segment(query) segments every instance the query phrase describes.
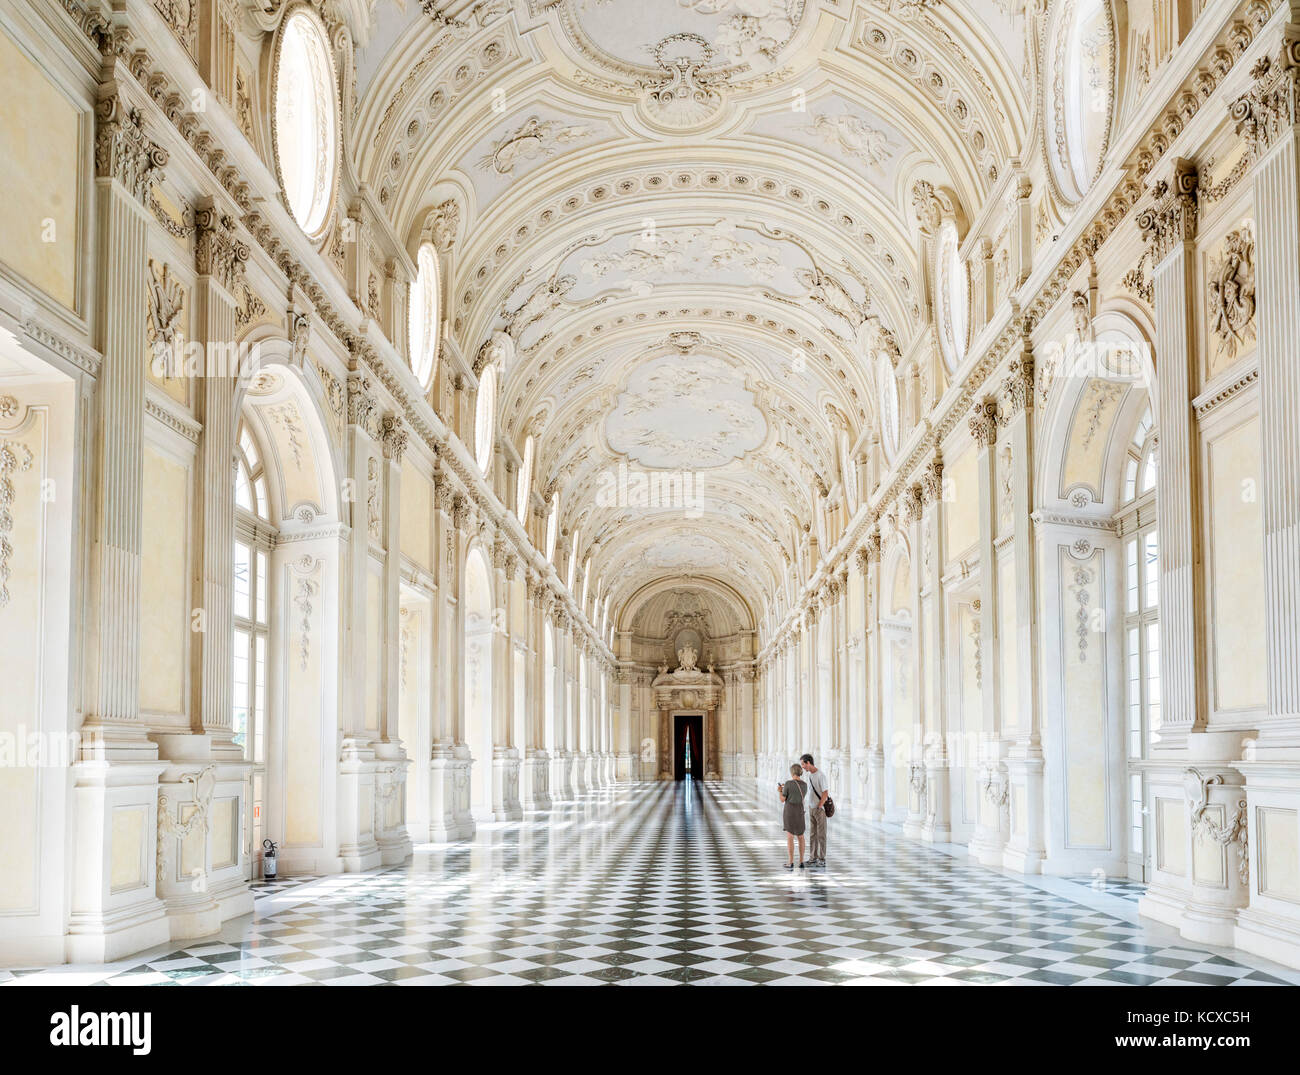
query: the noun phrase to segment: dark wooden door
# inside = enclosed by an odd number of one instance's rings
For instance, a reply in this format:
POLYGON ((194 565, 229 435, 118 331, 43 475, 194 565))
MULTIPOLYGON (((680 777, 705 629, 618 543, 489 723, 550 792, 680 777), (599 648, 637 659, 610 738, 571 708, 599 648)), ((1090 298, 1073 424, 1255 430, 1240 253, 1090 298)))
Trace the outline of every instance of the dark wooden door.
POLYGON ((703 732, 703 718, 701 714, 688 715, 678 714, 675 718, 675 750, 674 775, 677 780, 684 779, 687 774, 687 744, 689 739, 689 771, 694 780, 703 780, 705 767, 703 732))

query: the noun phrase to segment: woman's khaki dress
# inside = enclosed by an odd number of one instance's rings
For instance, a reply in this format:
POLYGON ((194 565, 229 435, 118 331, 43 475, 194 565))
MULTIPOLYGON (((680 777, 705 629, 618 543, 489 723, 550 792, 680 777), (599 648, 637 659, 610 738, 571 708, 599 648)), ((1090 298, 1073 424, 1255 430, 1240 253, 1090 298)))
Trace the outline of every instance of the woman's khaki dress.
POLYGON ((791 779, 785 783, 784 788, 786 799, 783 809, 783 831, 795 836, 802 836, 805 832, 805 818, 804 803, 807 787, 804 781, 791 779))

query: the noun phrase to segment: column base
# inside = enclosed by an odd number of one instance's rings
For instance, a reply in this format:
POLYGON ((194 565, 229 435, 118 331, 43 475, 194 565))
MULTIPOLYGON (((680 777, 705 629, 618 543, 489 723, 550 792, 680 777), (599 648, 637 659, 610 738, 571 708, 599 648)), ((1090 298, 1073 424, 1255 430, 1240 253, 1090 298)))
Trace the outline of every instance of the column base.
POLYGON ((1234 946, 1246 952, 1265 957, 1292 968, 1300 968, 1300 921, 1255 908, 1249 908, 1238 912, 1234 933, 1234 946))
POLYGON ((545 750, 528 752, 521 765, 521 808, 526 812, 548 811, 552 805, 549 789, 549 756, 545 750))
MULTIPOLYGON (((105 741, 93 745, 96 760, 80 761, 72 767, 73 783, 71 819, 73 829, 71 844, 77 851, 71 863, 71 907, 64 950, 68 961, 82 963, 109 962, 171 940, 166 904, 157 895, 157 836, 158 780, 167 763, 156 760, 157 747, 142 736, 122 733, 120 739, 109 741, 119 730, 110 726, 104 730, 105 741)), ((7 947, 16 938, 5 938, 7 947)))
POLYGON ((920 839, 926 842, 943 843, 951 842, 949 771, 946 764, 930 764, 926 768, 927 810, 925 820, 922 825, 920 839))
POLYGON ((1045 855, 1042 851, 1034 851, 1024 848, 1006 847, 1003 852, 1001 865, 1003 869, 1016 873, 1027 875, 1042 874, 1042 865, 1045 855))
POLYGON ((468 760, 457 757, 447 748, 429 762, 430 790, 430 813, 429 840, 434 843, 446 843, 473 839, 476 829, 468 811, 469 779, 468 760))
POLYGON ((91 913, 73 914, 70 920, 66 944, 67 963, 104 963, 113 962, 140 951, 169 943, 171 939, 171 926, 167 919, 163 901, 152 898, 121 910, 100 915, 91 913))
POLYGON ((989 867, 1001 867, 1005 849, 1005 840, 1001 832, 995 832, 987 826, 977 825, 968 846, 969 855, 981 865, 989 867))
POLYGON ((557 750, 550 753, 550 776, 549 791, 552 801, 572 801, 574 797, 574 790, 571 782, 572 766, 571 756, 565 751, 557 750))

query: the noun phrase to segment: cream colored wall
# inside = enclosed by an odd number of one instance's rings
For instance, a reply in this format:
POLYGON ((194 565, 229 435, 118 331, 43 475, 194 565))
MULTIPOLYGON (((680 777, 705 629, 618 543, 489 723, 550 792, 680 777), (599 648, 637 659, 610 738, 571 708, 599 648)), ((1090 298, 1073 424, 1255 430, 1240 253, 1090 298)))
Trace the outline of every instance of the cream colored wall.
POLYGON ((382 577, 379 573, 379 565, 372 561, 367 577, 366 588, 366 672, 364 726, 367 731, 378 730, 383 677, 382 662, 385 634, 381 620, 383 603, 382 590, 382 577))
POLYGON ((76 307, 79 216, 78 180, 83 173, 81 149, 82 115, 9 35, 0 30, 0 99, 6 104, 0 114, 0 213, 0 260, 66 308, 76 307))
POLYGON ((285 668, 285 744, 286 790, 284 808, 286 845, 312 846, 322 841, 322 776, 323 752, 328 748, 332 757, 335 744, 322 742, 320 711, 327 670, 322 664, 322 634, 326 622, 322 614, 325 566, 317 561, 306 573, 283 567, 284 601, 290 610, 288 648, 290 656, 285 668))
POLYGON ((945 469, 944 479, 945 489, 951 493, 951 499, 944 504, 946 555, 950 563, 968 553, 979 537, 979 489, 976 451, 971 449, 965 451, 945 469))
POLYGON ((428 482, 409 458, 402 460, 400 490, 401 517, 400 538, 401 553, 426 570, 433 571, 433 551, 434 529, 432 514, 432 491, 428 482))
POLYGON ((1070 848, 1104 848, 1109 846, 1107 807, 1111 758, 1115 746, 1107 735, 1107 675, 1108 651, 1105 632, 1097 630, 1096 612, 1104 614, 1108 589, 1103 551, 1096 548, 1087 559, 1077 560, 1066 545, 1058 549, 1060 603, 1062 612, 1060 661, 1064 674, 1063 705, 1063 744, 1066 798, 1065 845, 1070 848))
POLYGON ((1017 625, 1016 608, 1016 578, 1011 557, 1003 554, 998 561, 998 625, 997 632, 1001 695, 1000 700, 1003 725, 1004 730, 1014 730, 1018 724, 1018 695, 1017 676, 1018 660, 1016 636, 1017 625))
POLYGON ((1252 417, 1210 441, 1206 448, 1208 459, 1208 546, 1214 678, 1214 709, 1236 710, 1266 705, 1265 617, 1263 563, 1263 529, 1259 498, 1259 421, 1252 417))
POLYGON ((187 595, 190 546, 190 469, 148 446, 144 451, 143 524, 146 569, 142 573, 141 618, 141 708, 158 714, 180 714, 186 712, 185 683, 191 629, 187 595))
POLYGON ((34 911, 38 900, 38 820, 36 811, 39 768, 39 757, 29 757, 28 748, 41 731, 41 623, 45 614, 42 583, 48 531, 41 487, 50 462, 47 443, 48 419, 44 410, 34 409, 0 442, 19 464, 4 470, 4 479, 12 485, 12 500, 3 507, 10 524, 4 536, 12 550, 4 561, 11 575, 4 583, 10 601, 0 608, 0 632, 6 641, 0 647, 0 752, 7 754, 0 761, 0 843, 0 911, 34 911))
POLYGON ((1261 865, 1260 892, 1271 897, 1300 903, 1300 813, 1293 809, 1262 807, 1257 810, 1256 822, 1260 845, 1259 860, 1261 865))

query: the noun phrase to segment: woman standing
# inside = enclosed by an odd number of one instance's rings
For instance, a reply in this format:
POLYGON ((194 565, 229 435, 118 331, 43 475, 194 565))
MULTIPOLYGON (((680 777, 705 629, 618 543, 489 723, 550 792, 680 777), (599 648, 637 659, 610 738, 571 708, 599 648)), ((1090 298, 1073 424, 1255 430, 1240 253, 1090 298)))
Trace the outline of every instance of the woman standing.
POLYGON ((807 792, 807 784, 801 779, 802 771, 798 764, 793 764, 790 769, 791 779, 778 787, 779 796, 783 805, 783 826, 787 839, 788 862, 786 868, 790 870, 794 869, 794 841, 798 837, 799 853, 799 868, 805 868, 804 857, 804 844, 805 822, 804 804, 807 792))

